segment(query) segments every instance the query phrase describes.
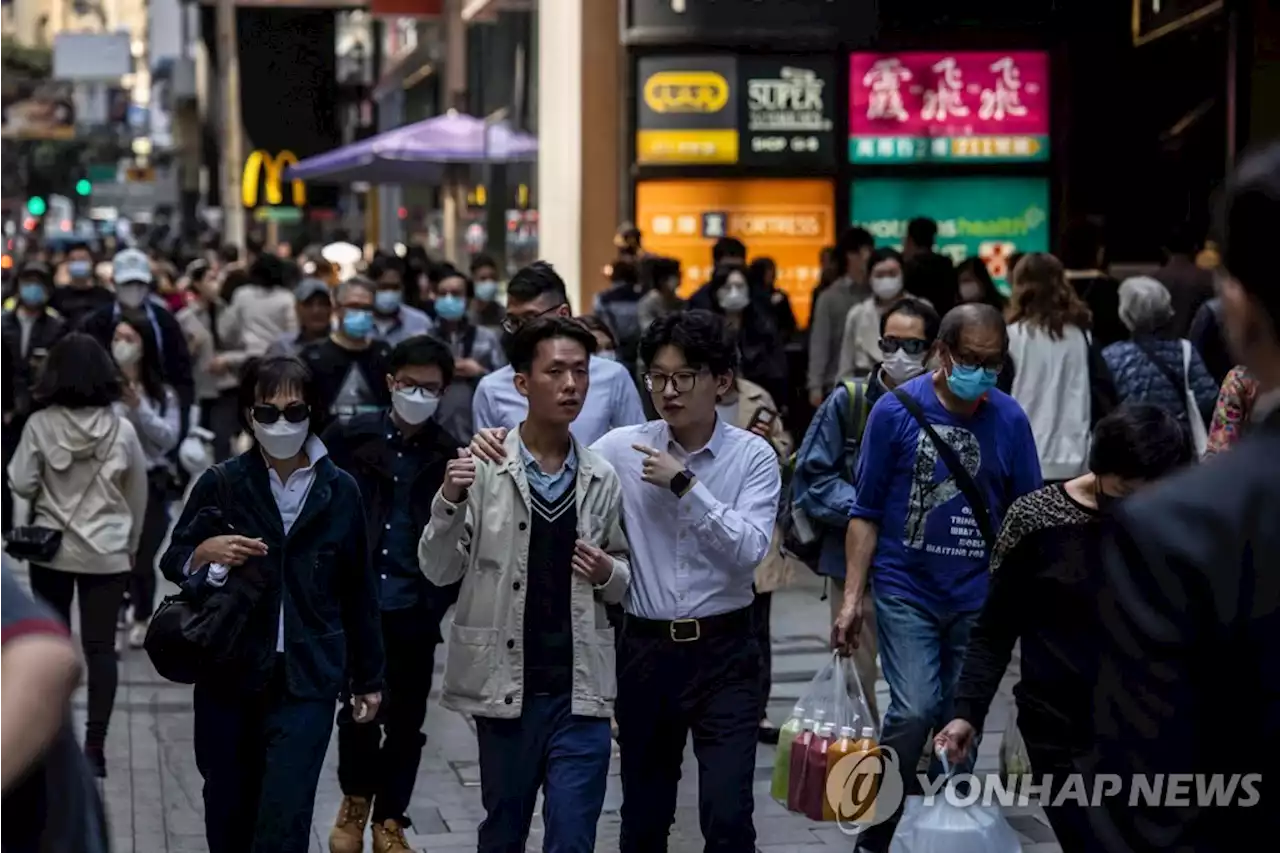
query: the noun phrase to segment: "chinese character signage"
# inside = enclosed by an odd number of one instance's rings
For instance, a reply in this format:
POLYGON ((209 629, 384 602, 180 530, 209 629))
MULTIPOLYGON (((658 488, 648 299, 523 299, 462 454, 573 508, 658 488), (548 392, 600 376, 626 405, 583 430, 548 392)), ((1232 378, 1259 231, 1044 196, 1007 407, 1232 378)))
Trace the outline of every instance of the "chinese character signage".
POLYGON ((827 58, 705 57, 648 57, 638 60, 639 81, 636 159, 642 165, 746 164, 750 165, 833 166, 835 157, 834 117, 835 67, 827 58))
POLYGON ((853 53, 850 62, 850 161, 854 163, 895 163, 937 160, 954 161, 1044 161, 1049 157, 1049 64, 1047 52, 1014 51, 1010 52, 907 52, 895 54, 853 53))
POLYGON ((723 236, 737 237, 748 247, 749 259, 771 257, 778 267, 777 286, 789 296, 799 324, 807 324, 812 292, 820 280, 820 252, 836 241, 834 187, 829 181, 804 179, 741 179, 737 180, 692 180, 640 181, 636 188, 636 225, 642 232, 646 251, 681 260, 683 277, 680 293, 688 297, 713 276, 711 251, 715 241, 723 236))
POLYGON ((739 91, 742 103, 739 113, 742 123, 740 161, 749 165, 835 166, 834 110, 836 97, 834 62, 825 58, 744 58, 738 60, 739 91))
POLYGON ((1049 182, 1047 178, 996 177, 961 177, 913 179, 861 178, 852 182, 851 215, 853 223, 870 231, 879 245, 901 248, 910 219, 921 216, 932 218, 938 223, 936 250, 958 263, 975 255, 984 261, 999 287, 1007 292, 1008 260, 1016 252, 1049 251, 1049 182))

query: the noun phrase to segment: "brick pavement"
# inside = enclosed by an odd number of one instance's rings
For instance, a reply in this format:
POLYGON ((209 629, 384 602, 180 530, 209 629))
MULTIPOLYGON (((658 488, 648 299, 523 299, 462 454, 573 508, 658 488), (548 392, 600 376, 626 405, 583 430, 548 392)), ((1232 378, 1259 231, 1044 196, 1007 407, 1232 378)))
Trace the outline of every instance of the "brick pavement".
MULTIPOLYGON (((115 853, 205 853, 200 778, 193 760, 191 689, 165 682, 155 674, 142 652, 126 651, 122 654, 121 684, 106 751, 110 775, 103 788, 112 825, 115 853)), ((481 810, 474 733, 468 720, 433 704, 427 720, 427 742, 410 811, 415 827, 409 841, 416 851, 474 850, 481 810)), ((780 724, 826 656, 827 604, 820 600, 821 584, 808 576, 796 587, 774 595, 774 685, 769 716, 780 724)), ((774 748, 761 745, 757 764, 755 821, 761 853, 817 853, 825 850, 849 852, 853 844, 837 829, 787 812, 767 795, 774 748)), ((670 853, 693 853, 703 848, 697 822, 696 765, 689 750, 686 756, 670 853)), ((341 795, 336 780, 336 747, 331 743, 318 791, 311 850, 315 853, 327 853, 326 835, 341 795)), ((1039 809, 1006 809, 1006 813, 1029 853, 1060 853, 1039 809)), ((1006 724, 1005 701, 1016 678, 1016 666, 1004 679, 979 756, 978 770, 995 770, 1001 734, 1006 724)), ((621 797, 616 754, 611 768, 597 850, 617 850, 621 797)), ((541 819, 536 817, 529 850, 541 849, 541 819)), ((882 681, 878 692, 881 708, 887 707, 887 691, 882 681)), ((83 690, 77 698, 77 717, 84 712, 83 690)))

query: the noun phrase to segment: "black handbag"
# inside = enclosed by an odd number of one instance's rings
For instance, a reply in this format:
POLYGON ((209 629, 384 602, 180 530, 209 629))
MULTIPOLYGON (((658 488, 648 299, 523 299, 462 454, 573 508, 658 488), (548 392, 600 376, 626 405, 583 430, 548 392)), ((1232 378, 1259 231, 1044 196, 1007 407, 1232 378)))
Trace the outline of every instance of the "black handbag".
MULTIPOLYGON (((62 544, 63 530, 31 524, 12 528, 5 541, 4 549, 12 557, 39 565, 46 565, 55 558, 62 544)), ((106 462, 105 457, 98 464, 89 482, 63 525, 64 529, 70 525, 88 493, 93 482, 97 480, 106 462)), ((119 422, 118 418, 106 440, 109 445, 114 441, 119 422)), ((29 510, 32 515, 36 512, 34 499, 29 510)))
MULTIPOLYGON (((241 638, 251 613, 261 597, 263 583, 259 570, 250 561, 229 574, 223 587, 215 587, 206 583, 195 589, 184 587, 176 594, 168 597, 159 605, 149 624, 144 647, 157 672, 166 679, 180 684, 194 684, 211 669, 234 659, 239 651, 241 638)), ((217 478, 219 508, 225 518, 226 508, 230 506, 228 476, 223 462, 211 468, 217 478)))

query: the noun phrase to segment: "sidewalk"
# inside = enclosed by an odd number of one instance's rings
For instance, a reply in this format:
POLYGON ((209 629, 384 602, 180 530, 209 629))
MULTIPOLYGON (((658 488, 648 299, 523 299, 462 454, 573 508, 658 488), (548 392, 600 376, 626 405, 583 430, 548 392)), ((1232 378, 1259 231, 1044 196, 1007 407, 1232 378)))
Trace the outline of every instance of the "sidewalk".
MULTIPOLYGON (((205 853, 201 781, 193 760, 191 688, 167 683, 157 676, 142 651, 122 652, 121 682, 107 747, 109 776, 103 788, 113 829, 115 853, 205 853)), ((468 720, 433 704, 427 719, 427 741, 409 814, 415 825, 409 841, 416 851, 474 851, 477 825, 482 817, 474 732, 468 720)), ((773 653, 774 685, 770 706, 770 717, 780 725, 811 678, 826 659, 827 603, 821 600, 821 581, 806 575, 799 586, 775 594, 773 609, 773 653)), ((761 853, 851 852, 853 842, 832 825, 815 823, 786 811, 767 795, 775 748, 761 745, 757 763, 755 824, 761 853)), ((691 749, 687 752, 669 853, 693 853, 704 849, 697 822, 697 772, 691 749)), ((327 853, 327 835, 341 796, 336 777, 336 746, 331 743, 318 789, 312 843, 312 853, 327 853)), ((1005 810, 1029 853, 1059 853, 1059 847, 1038 808, 1005 810)), ((621 794, 615 753, 597 846, 600 851, 617 850, 621 794)), ((991 720, 978 762, 978 771, 994 770, 1005 721, 1001 716, 991 720)), ((1001 709, 1016 678, 1015 671, 1006 677, 993 709, 1001 709)), ((528 850, 541 850, 541 818, 536 816, 528 850)), ((887 689, 881 681, 878 698, 882 709, 888 705, 887 689)), ((77 716, 83 718, 84 690, 76 700, 77 716)), ((437 655, 437 686, 444 654, 437 655)))

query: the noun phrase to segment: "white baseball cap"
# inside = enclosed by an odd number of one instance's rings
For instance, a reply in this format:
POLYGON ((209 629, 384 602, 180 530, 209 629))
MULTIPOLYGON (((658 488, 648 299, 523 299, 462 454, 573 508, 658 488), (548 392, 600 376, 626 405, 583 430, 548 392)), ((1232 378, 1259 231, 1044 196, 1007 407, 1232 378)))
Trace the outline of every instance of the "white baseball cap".
POLYGON ((112 267, 112 278, 117 285, 129 282, 139 282, 150 284, 154 281, 150 261, 144 252, 133 248, 128 248, 117 253, 114 257, 112 267))

